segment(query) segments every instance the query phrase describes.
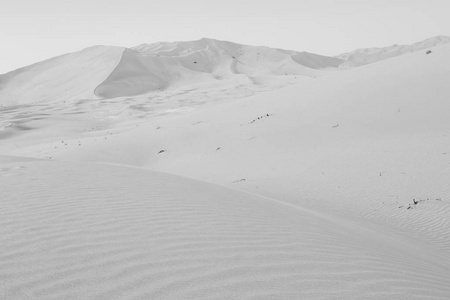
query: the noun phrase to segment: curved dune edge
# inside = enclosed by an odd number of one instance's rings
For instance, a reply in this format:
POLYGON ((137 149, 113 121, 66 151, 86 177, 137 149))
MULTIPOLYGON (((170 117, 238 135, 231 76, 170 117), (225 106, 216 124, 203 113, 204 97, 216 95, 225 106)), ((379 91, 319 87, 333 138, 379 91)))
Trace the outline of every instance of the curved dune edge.
POLYGON ((47 60, 0 76, 3 85, 0 89, 0 103, 4 105, 27 105, 31 104, 64 103, 68 101, 74 100, 95 98, 94 91, 95 87, 105 80, 118 64, 125 48, 120 47, 100 46, 93 46, 77 52, 64 55, 47 60))
POLYGON ((203 39, 198 41, 188 42, 146 44, 130 49, 125 49, 119 63, 104 82, 97 86, 94 92, 97 97, 106 99, 110 98, 135 96, 167 89, 181 84, 185 85, 214 83, 218 84, 225 79, 234 78, 243 84, 255 77, 296 75, 309 77, 313 77, 321 73, 320 69, 337 68, 342 61, 337 58, 323 56, 310 53, 243 45, 209 39, 203 39))
POLYGON ((0 165, 0 206, 0 266, 0 299, 9 299, 241 299, 262 298, 285 299, 448 299, 450 271, 447 262, 438 261, 432 253, 420 253, 423 249, 416 247, 417 254, 400 238, 395 238, 364 228, 364 224, 341 220, 337 222, 295 207, 290 207, 276 201, 172 175, 110 165, 57 162, 22 162, 13 159, 0 165))
POLYGON ((125 96, 132 96, 141 94, 162 88, 166 83, 163 78, 157 75, 152 71, 150 66, 146 65, 145 59, 128 49, 124 49, 121 59, 117 65, 103 82, 95 88, 94 93, 97 97, 104 98, 111 98, 125 96))

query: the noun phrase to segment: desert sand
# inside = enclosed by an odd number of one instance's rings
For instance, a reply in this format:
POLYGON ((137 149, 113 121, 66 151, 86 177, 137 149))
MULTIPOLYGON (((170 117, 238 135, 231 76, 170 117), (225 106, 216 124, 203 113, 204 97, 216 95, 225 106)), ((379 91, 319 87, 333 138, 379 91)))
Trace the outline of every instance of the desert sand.
POLYGON ((450 38, 438 37, 408 46, 381 48, 328 57, 304 52, 243 45, 210 39, 187 42, 145 44, 132 48, 96 46, 0 75, 0 299, 450 299, 450 122, 448 116, 450 109, 450 38))

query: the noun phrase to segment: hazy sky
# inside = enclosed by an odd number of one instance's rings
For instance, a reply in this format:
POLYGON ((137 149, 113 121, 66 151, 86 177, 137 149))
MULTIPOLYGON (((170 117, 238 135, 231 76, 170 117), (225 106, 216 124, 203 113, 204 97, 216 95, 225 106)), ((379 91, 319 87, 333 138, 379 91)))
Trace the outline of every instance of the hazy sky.
POLYGON ((394 44, 409 44, 437 35, 450 35, 450 0, 238 0, 148 0, 0 0, 0 74, 42 60, 97 44, 132 47, 139 44, 161 41, 193 40, 206 37, 254 45, 261 45, 328 55, 335 55, 362 47, 387 46, 394 44))

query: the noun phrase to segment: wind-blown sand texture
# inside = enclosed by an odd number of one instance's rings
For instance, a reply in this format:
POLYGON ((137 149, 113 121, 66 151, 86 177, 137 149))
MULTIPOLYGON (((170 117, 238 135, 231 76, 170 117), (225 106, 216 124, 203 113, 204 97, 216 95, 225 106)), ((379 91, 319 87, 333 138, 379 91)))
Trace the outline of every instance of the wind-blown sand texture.
POLYGON ((103 47, 90 48, 0 76, 0 299, 450 299, 450 122, 448 116, 450 109, 450 44, 440 45, 442 37, 427 42, 433 53, 426 54, 427 48, 357 68, 337 69, 343 60, 284 50, 256 47, 205 39, 199 41, 143 45, 130 49, 103 47), (57 75, 62 64, 74 72, 73 86, 65 91, 59 88, 59 80, 71 80, 57 75), (48 82, 47 97, 39 98, 41 91, 25 78, 48 82), (79 68, 83 61, 94 67, 89 72, 79 68))
POLYGON ((275 200, 170 175, 116 166, 34 161, 2 164, 2 182, 4 187, 0 193, 2 204, 0 233, 2 237, 0 260, 1 299, 39 298, 44 299, 153 299, 157 298, 180 299, 216 298, 245 299, 259 298, 404 299, 446 298, 450 292, 448 281, 448 259, 392 233, 365 228, 363 223, 340 219, 275 200))

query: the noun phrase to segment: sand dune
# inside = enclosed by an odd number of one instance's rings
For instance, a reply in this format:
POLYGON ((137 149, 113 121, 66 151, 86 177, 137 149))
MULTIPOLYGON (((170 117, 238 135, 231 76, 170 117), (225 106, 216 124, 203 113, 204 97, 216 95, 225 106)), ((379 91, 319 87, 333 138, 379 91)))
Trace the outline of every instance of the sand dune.
POLYGON ((147 93, 157 90, 164 90, 180 84, 189 85, 208 82, 213 83, 218 80, 229 80, 237 75, 245 75, 240 77, 240 84, 247 84, 249 77, 253 83, 258 83, 252 78, 268 75, 287 75, 316 76, 321 73, 315 69, 334 68, 338 67, 342 60, 335 58, 306 53, 243 45, 210 39, 202 39, 198 41, 170 43, 144 44, 125 51, 119 64, 106 81, 101 84, 96 90, 97 95, 104 98, 111 98, 123 96, 133 96, 147 93))
POLYGON ((0 222, 0 255, 1 299, 8 299, 229 299, 277 298, 285 299, 446 299, 450 293, 448 282, 448 260, 443 261, 430 250, 391 234, 365 228, 363 222, 335 218, 270 199, 174 176, 123 167, 94 164, 5 161, 0 165, 2 185, 0 196, 2 208, 0 222), (25 181, 29 183, 26 189, 21 188, 25 181))
POLYGON ((343 61, 335 58, 306 53, 243 45, 209 39, 203 39, 199 41, 143 45, 130 49, 115 47, 94 47, 78 52, 62 56, 11 72, 0 76, 0 103, 8 105, 45 103, 57 101, 67 101, 75 99, 110 98, 126 96, 134 96, 167 89, 181 85, 189 86, 208 83, 223 86, 223 80, 231 81, 234 87, 238 84, 258 83, 251 78, 269 75, 294 75, 313 77, 321 73, 316 69, 335 68, 343 61))
POLYGON ((311 54, 204 39, 192 42, 145 44, 132 49, 96 47, 2 75, 0 95, 0 299, 396 299, 448 299, 450 295, 450 211, 449 110, 450 44, 433 47, 431 55, 418 51, 358 68, 338 69, 340 61, 311 54), (80 69, 76 80, 67 76, 59 78, 59 65, 93 65, 100 57, 101 67, 92 73, 80 69), (37 82, 44 79, 53 84, 51 101, 35 99, 37 82), (65 79, 74 88, 68 91, 59 89, 65 79))
MULTIPOLYGON (((152 104, 142 107, 137 118, 126 114, 121 102, 103 103, 91 110, 105 113, 97 119, 90 119, 93 113, 86 108, 86 112, 64 121, 56 132, 51 119, 26 122, 40 130, 29 130, 8 139, 1 149, 4 154, 30 156, 63 160, 100 161, 140 166, 248 190, 279 199, 348 216, 355 215, 371 220, 376 224, 388 224, 400 232, 433 244, 444 251, 450 249, 449 227, 445 220, 448 216, 448 150, 450 146, 447 136, 448 108, 447 96, 450 92, 447 81, 450 72, 448 59, 449 45, 433 48, 433 56, 419 52, 362 68, 332 74, 280 90, 236 101, 226 101, 219 105, 205 104, 193 110, 174 109, 157 114, 152 109, 152 104), (418 210, 406 210, 414 198, 422 200, 433 199, 417 205, 418 210), (122 112, 116 115, 114 109, 122 112), (61 133, 66 125, 66 133, 61 133)), ((174 98, 202 97, 193 91, 182 94, 174 98)))

